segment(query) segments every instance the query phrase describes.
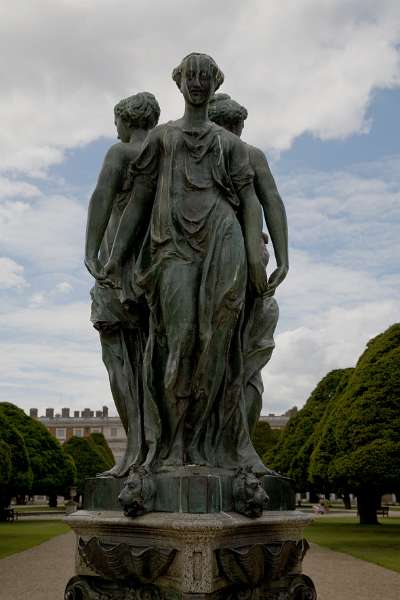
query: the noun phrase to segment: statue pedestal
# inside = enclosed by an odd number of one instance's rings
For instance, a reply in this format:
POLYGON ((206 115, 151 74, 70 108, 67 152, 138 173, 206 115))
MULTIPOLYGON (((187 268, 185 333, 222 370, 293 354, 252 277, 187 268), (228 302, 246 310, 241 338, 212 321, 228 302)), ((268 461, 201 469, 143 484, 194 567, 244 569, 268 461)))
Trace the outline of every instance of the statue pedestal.
POLYGON ((153 512, 133 519, 125 516, 119 511, 79 511, 65 518, 76 534, 76 576, 67 584, 65 600, 141 600, 216 599, 315 600, 316 594, 312 581, 301 573, 301 563, 308 546, 303 536, 305 527, 312 521, 311 517, 296 511, 265 511, 260 518, 252 519, 233 513, 198 514, 153 512))
MULTIPOLYGON (((152 510, 156 512, 183 513, 208 513, 231 512, 236 510, 233 489, 233 484, 235 473, 231 470, 197 466, 184 466, 151 475, 155 488, 155 497, 152 510)), ((116 478, 109 475, 85 479, 84 508, 89 511, 106 510, 110 511, 121 510, 118 497, 128 478, 116 478)), ((268 497, 266 504, 269 511, 293 510, 295 506, 295 494, 291 485, 291 480, 276 474, 268 474, 258 478, 268 497)))

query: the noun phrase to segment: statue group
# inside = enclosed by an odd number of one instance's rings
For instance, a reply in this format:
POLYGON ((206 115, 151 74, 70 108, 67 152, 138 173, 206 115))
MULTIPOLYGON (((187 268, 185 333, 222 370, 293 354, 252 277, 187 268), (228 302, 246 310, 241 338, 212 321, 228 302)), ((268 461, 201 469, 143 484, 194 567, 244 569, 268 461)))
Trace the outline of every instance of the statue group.
POLYGON ((226 94, 216 93, 225 76, 209 55, 193 53, 184 58, 171 74, 186 102, 183 118, 157 126, 161 108, 152 93, 142 92, 120 101, 113 111, 120 141, 108 150, 89 208, 85 264, 96 280, 92 292, 92 321, 99 334, 114 401, 127 435, 127 447, 123 459, 109 471, 86 481, 83 509, 66 518, 76 534, 75 575, 67 584, 64 600, 317 600, 314 585, 301 571, 301 563, 308 546, 302 534, 311 517, 294 511, 294 493, 287 479, 267 469, 251 443, 251 436, 261 412, 263 386, 260 372, 272 355, 278 308, 273 294, 288 272, 287 225, 284 207, 263 152, 240 139, 248 111, 226 94), (276 267, 267 277, 269 236, 275 253, 276 267), (262 232, 263 214, 269 235, 262 232))
POLYGON ((270 359, 274 346, 273 336, 279 310, 273 294, 288 272, 287 224, 285 210, 263 151, 240 140, 247 110, 226 94, 216 94, 225 77, 211 56, 192 52, 173 71, 172 76, 186 103, 182 118, 159 125, 160 108, 154 95, 144 91, 120 101, 113 109, 119 141, 108 150, 89 206, 85 264, 96 280, 92 293, 92 321, 100 336, 103 357, 109 376, 112 394, 128 439, 125 457, 106 475, 122 477, 139 467, 157 474, 188 465, 235 470, 241 466, 258 477, 268 473, 250 440, 261 411, 263 388, 261 370, 270 359), (277 268, 267 277, 268 237, 262 230, 262 212, 273 247, 277 268))

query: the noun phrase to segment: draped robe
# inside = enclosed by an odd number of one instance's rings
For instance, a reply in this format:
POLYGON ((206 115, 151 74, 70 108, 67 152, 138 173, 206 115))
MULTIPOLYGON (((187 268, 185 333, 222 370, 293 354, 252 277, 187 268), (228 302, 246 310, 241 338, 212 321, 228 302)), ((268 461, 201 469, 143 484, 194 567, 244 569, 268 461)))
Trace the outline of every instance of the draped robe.
POLYGON ((185 464, 199 464, 229 468, 248 465, 259 471, 264 469, 251 443, 247 422, 244 392, 241 330, 247 283, 247 260, 240 216, 239 191, 252 184, 254 175, 250 164, 246 145, 231 133, 210 122, 200 129, 185 130, 179 120, 159 126, 150 132, 138 160, 132 166, 132 175, 137 182, 142 178, 154 189, 154 200, 148 232, 134 269, 135 288, 144 293, 150 310, 149 335, 145 351, 143 369, 144 399, 144 431, 147 453, 145 464, 167 467, 185 464))

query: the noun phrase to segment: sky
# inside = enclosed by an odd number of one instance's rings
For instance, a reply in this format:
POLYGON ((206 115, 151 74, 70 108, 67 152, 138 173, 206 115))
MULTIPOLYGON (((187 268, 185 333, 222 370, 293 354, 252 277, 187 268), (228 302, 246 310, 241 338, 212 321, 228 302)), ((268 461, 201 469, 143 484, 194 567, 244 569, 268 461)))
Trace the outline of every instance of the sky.
POLYGON ((320 379, 331 369, 354 366, 369 339, 399 320, 400 130, 400 3, 396 0, 249 0, 180 0, 141 2, 121 0, 19 0, 13 3, 0 0, 0 118, 0 399, 25 408, 97 409, 106 404, 115 415, 97 333, 89 324, 91 278, 82 264, 87 205, 107 148, 116 141, 112 108, 122 98, 143 90, 154 92, 161 106, 161 122, 182 116, 183 100, 171 77, 172 69, 192 50, 211 54, 226 75, 222 89, 249 109, 243 139, 265 151, 288 213, 290 248, 290 272, 275 294, 281 310, 274 355, 263 373, 264 385, 263 412, 280 414, 294 405, 301 406, 320 379))

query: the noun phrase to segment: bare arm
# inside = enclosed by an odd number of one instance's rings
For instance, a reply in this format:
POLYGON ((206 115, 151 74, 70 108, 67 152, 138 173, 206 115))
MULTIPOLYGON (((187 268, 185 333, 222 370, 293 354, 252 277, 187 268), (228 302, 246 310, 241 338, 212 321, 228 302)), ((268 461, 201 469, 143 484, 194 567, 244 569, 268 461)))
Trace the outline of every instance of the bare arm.
POLYGON ((154 196, 154 186, 149 179, 143 176, 138 176, 135 182, 133 191, 121 218, 109 260, 105 268, 105 275, 107 276, 117 271, 126 256, 130 251, 140 233, 148 224, 153 204, 154 196))
POLYGON ((96 187, 92 195, 89 205, 86 232, 85 257, 85 264, 91 274, 96 278, 101 278, 102 264, 101 266, 98 257, 99 249, 106 230, 112 209, 114 199, 120 187, 120 183, 123 170, 122 157, 117 146, 111 147, 106 156, 100 173, 96 187))
POLYGON ((160 145, 160 128, 155 128, 150 132, 134 165, 134 185, 132 193, 120 220, 109 260, 104 270, 105 277, 111 276, 110 281, 117 280, 121 265, 127 255, 131 250, 139 236, 148 225, 152 209, 157 182, 160 145))
POLYGON ((261 252, 262 220, 260 205, 254 190, 253 184, 249 184, 239 192, 240 199, 242 206, 243 230, 247 256, 250 280, 257 294, 262 296, 267 290, 268 283, 264 263, 261 252))
POLYGON ((275 256, 277 264, 277 269, 270 275, 268 292, 272 294, 278 285, 283 281, 287 274, 289 268, 288 251, 288 233, 286 213, 283 203, 266 159, 261 150, 251 147, 250 154, 251 162, 255 172, 255 176, 254 185, 257 196, 262 206, 267 227, 273 244, 275 256))

